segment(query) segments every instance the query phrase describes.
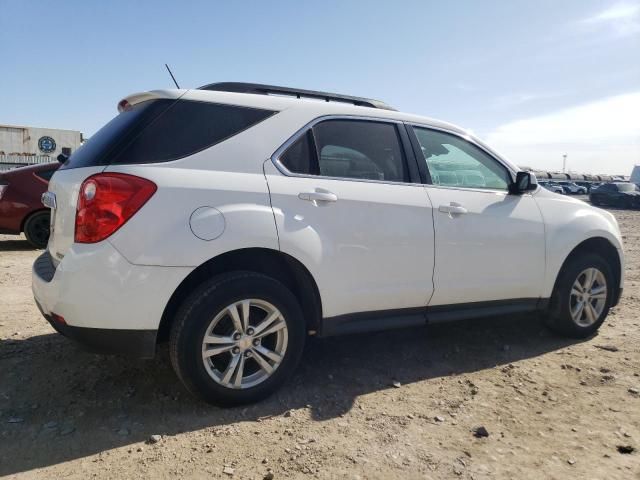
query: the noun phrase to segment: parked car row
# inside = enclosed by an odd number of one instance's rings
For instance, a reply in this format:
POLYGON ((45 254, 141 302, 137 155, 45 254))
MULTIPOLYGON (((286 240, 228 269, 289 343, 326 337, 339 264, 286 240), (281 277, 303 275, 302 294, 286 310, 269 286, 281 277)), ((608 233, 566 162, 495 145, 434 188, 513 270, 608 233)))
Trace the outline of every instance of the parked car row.
POLYGON ((572 182, 568 181, 544 180, 539 180, 539 185, 546 189, 556 193, 574 195, 586 195, 603 183, 600 182, 588 182, 580 181, 572 182))

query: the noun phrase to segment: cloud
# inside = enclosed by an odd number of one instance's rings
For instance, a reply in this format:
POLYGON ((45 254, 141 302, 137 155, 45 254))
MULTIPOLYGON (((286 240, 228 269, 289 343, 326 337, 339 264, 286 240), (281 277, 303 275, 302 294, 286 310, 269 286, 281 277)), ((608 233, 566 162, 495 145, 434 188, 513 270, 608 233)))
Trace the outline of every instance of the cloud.
POLYGON ((578 23, 590 29, 603 28, 612 28, 617 35, 625 36, 634 34, 640 32, 640 4, 621 3, 615 5, 592 16, 583 19, 578 23))
POLYGON ((524 92, 518 92, 499 96, 492 101, 492 106, 497 109, 510 109, 522 105, 542 100, 550 99, 562 96, 562 93, 546 93, 524 92))
POLYGON ((562 154, 567 154, 569 166, 575 171, 587 173, 606 173, 629 174, 634 164, 640 164, 640 91, 632 93, 607 98, 590 103, 557 111, 550 114, 519 120, 500 126, 488 135, 487 140, 489 144, 506 154, 514 163, 544 169, 561 169, 562 154))

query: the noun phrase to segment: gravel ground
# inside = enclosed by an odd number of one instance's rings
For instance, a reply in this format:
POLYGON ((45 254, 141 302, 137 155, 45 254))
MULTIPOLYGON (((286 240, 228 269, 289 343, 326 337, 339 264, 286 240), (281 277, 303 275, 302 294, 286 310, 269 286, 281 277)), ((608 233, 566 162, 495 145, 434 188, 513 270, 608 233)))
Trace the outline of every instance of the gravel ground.
POLYGON ((583 341, 570 341, 551 335, 535 317, 500 318, 326 340, 310 339, 302 365, 290 383, 273 398, 248 408, 218 409, 195 400, 182 387, 171 368, 165 347, 153 362, 92 355, 54 332, 41 317, 33 303, 30 288, 31 264, 38 254, 20 237, 0 237, 0 475, 15 478, 208 478, 433 478, 523 478, 640 479, 640 317, 640 212, 614 210, 623 231, 627 255, 625 295, 596 337, 583 341), (472 430, 484 426, 489 436, 477 438, 472 430))

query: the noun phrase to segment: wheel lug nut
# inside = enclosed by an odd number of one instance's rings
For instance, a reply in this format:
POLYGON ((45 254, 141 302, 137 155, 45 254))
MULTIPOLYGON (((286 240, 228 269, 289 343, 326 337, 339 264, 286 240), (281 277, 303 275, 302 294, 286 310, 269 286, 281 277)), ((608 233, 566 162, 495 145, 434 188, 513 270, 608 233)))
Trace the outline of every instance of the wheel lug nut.
POLYGON ((233 339, 237 341, 238 340, 240 340, 241 336, 241 334, 240 333, 236 333, 233 335, 233 339))
POLYGON ((252 356, 251 352, 250 351, 246 351, 245 353, 245 357, 248 358, 252 356))
POLYGON ((249 335, 253 335, 254 333, 254 329, 252 328, 248 328, 247 333, 249 335))
POLYGON ((240 351, 239 347, 235 347, 232 349, 232 353, 235 354, 239 354, 240 352, 240 351))
POLYGON ((255 346, 259 346, 260 344, 260 340, 258 339, 254 339, 253 341, 253 345, 255 346))

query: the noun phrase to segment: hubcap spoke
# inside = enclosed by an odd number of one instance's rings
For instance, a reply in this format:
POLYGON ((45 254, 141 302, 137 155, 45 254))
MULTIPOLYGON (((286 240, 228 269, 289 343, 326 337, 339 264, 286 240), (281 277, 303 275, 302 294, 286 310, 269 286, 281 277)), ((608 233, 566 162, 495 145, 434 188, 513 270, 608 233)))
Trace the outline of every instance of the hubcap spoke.
POLYGON ((254 332, 254 337, 261 338, 282 328, 286 326, 284 320, 282 320, 280 312, 276 310, 269 315, 259 324, 255 327, 254 332), (273 327, 281 323, 283 325, 279 328, 273 329, 273 327))
POLYGON ((595 322, 597 316, 596 316, 592 306, 590 302, 586 302, 585 308, 585 312, 587 320, 591 323, 595 322))
POLYGON ((584 309, 584 303, 583 301, 579 301, 578 303, 577 301, 575 308, 572 313, 572 317, 579 322, 582 316, 582 313, 584 309))
POLYGON ((256 349, 253 349, 253 357, 254 359, 258 364, 266 373, 270 375, 273 371, 274 369, 260 354, 256 353, 256 349))
POLYGON ((260 345, 253 348, 254 351, 257 351, 263 355, 277 364, 278 363, 282 360, 282 356, 275 352, 268 349, 261 345, 260 345))
POLYGON ((207 347, 203 352, 203 357, 208 358, 231 350, 234 346, 234 340, 230 337, 214 335, 206 335, 203 342, 206 346, 215 345, 214 347, 207 347))
POLYGON ((239 332, 244 332, 244 330, 237 307, 237 304, 232 304, 227 307, 227 310, 232 321, 235 329, 239 332))
POLYGON ((248 326, 249 328, 250 309, 251 301, 249 300, 244 300, 241 305, 242 315, 242 331, 246 333, 248 326))
POLYGON ((231 360, 225 371, 221 380, 221 383, 228 385, 242 357, 241 355, 234 355, 231 360))
POLYGON ((595 269, 591 268, 586 271, 586 272, 584 284, 584 290, 589 291, 591 288, 593 284, 595 277, 595 269))
POLYGON ((233 382, 234 387, 239 388, 240 388, 242 383, 244 370, 245 359, 244 355, 238 355, 239 359, 235 373, 234 377, 233 382))

